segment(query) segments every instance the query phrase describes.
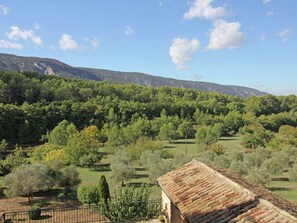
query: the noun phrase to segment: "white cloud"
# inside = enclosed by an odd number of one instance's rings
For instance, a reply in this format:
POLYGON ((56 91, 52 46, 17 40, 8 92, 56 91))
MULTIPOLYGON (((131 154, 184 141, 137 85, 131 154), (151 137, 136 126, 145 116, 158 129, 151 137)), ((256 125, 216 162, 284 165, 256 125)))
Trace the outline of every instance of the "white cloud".
POLYGON ((99 45, 99 43, 97 38, 95 38, 91 39, 86 37, 85 39, 84 37, 84 41, 89 42, 89 43, 95 50, 99 45))
POLYGON ((78 50, 76 51, 83 49, 74 41, 72 36, 64 33, 61 37, 59 42, 60 48, 60 49, 65 50, 78 50))
POLYGON ((0 5, 0 12, 5 15, 7 15, 9 10, 10 9, 6 6, 2 5, 0 5))
POLYGON ((224 7, 215 7, 217 8, 212 7, 211 2, 212 4, 213 0, 195 0, 191 5, 189 9, 184 15, 184 19, 192 19, 197 17, 200 18, 204 18, 208 20, 216 20, 224 17, 227 16, 228 12, 227 11, 224 7))
POLYGON ((33 26, 34 31, 35 30, 39 30, 40 29, 40 25, 37 23, 36 22, 33 26))
POLYGON ((10 49, 14 49, 21 50, 23 47, 21 44, 9 42, 10 41, 0 40, 0 48, 10 49))
POLYGON ((227 48, 231 49, 236 48, 243 44, 244 40, 244 36, 242 32, 239 30, 241 25, 239 22, 235 22, 227 23, 226 21, 222 20, 218 20, 214 22, 214 28, 211 30, 209 43, 207 47, 207 49, 212 50, 218 50, 222 49, 227 48))
POLYGON ((264 5, 269 3, 273 0, 263 0, 263 3, 264 5))
POLYGON ((175 64, 177 69, 182 70, 187 69, 186 65, 185 65, 188 61, 192 60, 193 54, 194 52, 198 50, 200 43, 198 39, 195 39, 189 40, 185 38, 175 38, 174 40, 173 38, 172 44, 169 49, 169 54, 171 58, 173 63, 175 64))
POLYGON ((126 26, 123 32, 124 32, 124 34, 128 36, 131 35, 134 31, 130 26, 126 26))
POLYGON ((269 11, 268 13, 267 11, 267 16, 270 17, 274 15, 274 11, 269 11))
POLYGON ((41 46, 43 43, 42 39, 38 36, 35 35, 34 31, 30 30, 22 30, 18 27, 17 26, 13 26, 11 27, 10 28, 10 32, 6 33, 6 34, 9 39, 16 40, 22 39, 25 40, 30 40, 37 45, 41 46))
POLYGON ((283 30, 277 33, 277 37, 278 35, 285 43, 289 38, 291 35, 292 35, 290 30, 288 29, 284 29, 286 30, 283 30))

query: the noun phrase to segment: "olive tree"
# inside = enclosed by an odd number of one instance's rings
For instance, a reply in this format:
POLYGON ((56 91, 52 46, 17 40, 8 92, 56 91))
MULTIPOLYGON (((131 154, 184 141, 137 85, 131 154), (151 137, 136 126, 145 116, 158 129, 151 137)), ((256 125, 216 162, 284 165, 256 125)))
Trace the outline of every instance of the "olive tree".
POLYGON ((40 191, 46 191, 50 189, 53 185, 52 179, 50 176, 48 168, 44 165, 36 163, 37 164, 27 164, 19 166, 14 172, 7 175, 4 180, 5 191, 5 195, 9 197, 25 196, 28 198, 28 202, 31 203, 31 200, 34 193, 40 191))

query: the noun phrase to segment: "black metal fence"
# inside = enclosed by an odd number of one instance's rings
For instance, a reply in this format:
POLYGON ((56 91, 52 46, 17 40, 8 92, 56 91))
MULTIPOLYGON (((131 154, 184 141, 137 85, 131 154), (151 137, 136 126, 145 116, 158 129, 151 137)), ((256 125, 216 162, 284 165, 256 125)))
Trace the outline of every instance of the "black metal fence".
POLYGON ((41 217, 35 220, 29 219, 29 211, 21 212, 9 212, 3 213, 0 217, 0 223, 57 223, 97 223, 110 222, 104 216, 99 207, 78 207, 74 208, 52 209, 42 209, 41 217))
MULTIPOLYGON (((0 214, 0 223, 110 223, 111 221, 105 217, 103 207, 97 206, 84 206, 67 208, 51 209, 42 209, 41 215, 38 219, 34 220, 29 218, 29 211, 17 212, 7 212, 0 214)), ((152 201, 148 203, 150 204, 150 208, 156 216, 160 211, 160 201, 152 201)), ((146 220, 144 219, 137 219, 138 220, 146 220)))

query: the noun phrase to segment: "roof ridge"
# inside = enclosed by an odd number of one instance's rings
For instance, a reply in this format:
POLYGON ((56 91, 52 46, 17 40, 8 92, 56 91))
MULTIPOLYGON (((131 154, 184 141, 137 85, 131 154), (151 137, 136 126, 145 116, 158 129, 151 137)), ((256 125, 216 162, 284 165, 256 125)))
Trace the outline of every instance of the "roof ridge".
POLYGON ((238 174, 222 168, 212 167, 211 165, 211 167, 201 162, 194 159, 190 162, 196 165, 198 165, 203 166, 209 170, 216 172, 219 176, 222 176, 225 180, 229 182, 233 185, 238 185, 239 187, 255 196, 255 198, 262 202, 261 203, 271 206, 276 207, 279 213, 285 213, 296 221, 297 221, 297 205, 296 205, 289 201, 273 193, 264 187, 249 181, 245 179, 245 178, 238 174), (235 179, 235 174, 238 179, 244 183, 249 185, 251 189, 249 189, 247 187, 243 185, 235 179), (294 207, 295 211, 288 209, 288 204, 290 207, 294 207), (257 190, 261 190, 259 194, 254 190, 252 190, 252 188, 256 189, 257 190), (274 201, 267 196, 271 196, 271 197, 276 199, 279 201, 274 201), (282 202, 287 204, 282 204, 282 202), (284 205, 285 207, 282 206, 284 205))
POLYGON ((241 191, 244 191, 248 193, 248 194, 253 196, 254 198, 257 197, 257 194, 243 186, 237 182, 230 179, 226 176, 221 173, 215 169, 210 167, 207 165, 201 162, 194 159, 191 162, 191 163, 200 165, 206 168, 210 171, 214 173, 219 176, 219 177, 224 179, 224 180, 232 185, 237 188, 240 188, 241 191))

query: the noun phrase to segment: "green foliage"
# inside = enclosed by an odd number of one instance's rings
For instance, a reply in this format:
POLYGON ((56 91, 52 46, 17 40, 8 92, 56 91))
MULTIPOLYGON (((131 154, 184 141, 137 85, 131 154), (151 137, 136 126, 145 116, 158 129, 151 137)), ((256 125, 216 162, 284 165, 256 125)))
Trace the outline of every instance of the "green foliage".
POLYGON ((254 124, 256 125, 246 126, 244 127, 242 131, 244 134, 242 138, 242 142, 243 146, 250 149, 254 149, 260 147, 265 147, 273 136, 272 132, 268 130, 265 130, 265 129, 262 125, 258 124, 254 124))
POLYGON ((208 149, 210 145, 218 141, 219 138, 221 134, 221 130, 222 126, 220 124, 216 124, 213 126, 202 126, 198 128, 195 136, 196 142, 196 144, 204 146, 204 149, 208 149))
POLYGON ((52 174, 54 177, 55 184, 59 187, 63 187, 64 189, 68 191, 71 189, 75 189, 81 182, 80 177, 79 179, 79 174, 75 167, 74 166, 70 166, 60 167, 58 163, 58 166, 51 166, 53 172, 52 174))
POLYGON ((193 158, 182 153, 178 153, 176 154, 175 154, 172 161, 174 169, 175 168, 176 168, 185 164, 191 161, 192 159, 193 158))
POLYGON ((125 145, 136 142, 139 137, 161 138, 166 140, 178 137, 185 137, 188 127, 192 130, 189 123, 193 122, 198 126, 208 126, 223 123, 221 133, 225 135, 235 133, 244 125, 254 124, 257 119, 267 129, 275 131, 282 125, 297 126, 297 96, 278 97, 269 95, 261 97, 251 97, 247 99, 215 93, 202 92, 197 90, 168 87, 143 87, 131 84, 116 84, 75 79, 62 78, 31 73, 21 73, 9 71, 0 71, 0 139, 13 140, 19 144, 26 142, 33 143, 38 142, 41 136, 52 131, 49 135, 49 142, 65 146, 76 126, 78 130, 90 125, 94 125, 103 130, 99 137, 102 142, 107 140, 108 144, 112 146, 125 145), (72 130, 67 128, 67 123, 73 123, 72 130), (57 125, 62 122, 61 127, 57 125))
POLYGON ((49 153, 52 153, 52 151, 57 151, 61 149, 62 147, 59 146, 54 144, 46 143, 35 147, 30 155, 33 161, 38 162, 45 161, 45 160, 49 161, 48 156, 49 153))
POLYGON ((159 134, 159 138, 162 140, 166 140, 171 141, 172 139, 176 139, 177 137, 176 129, 175 128, 173 124, 171 123, 166 123, 161 126, 159 134))
POLYGON ((223 155, 218 155, 220 156, 216 156, 213 162, 214 165, 222 168, 227 169, 230 167, 231 163, 231 162, 228 157, 229 156, 223 155))
POLYGON ((124 181, 131 179, 135 174, 135 170, 131 164, 131 159, 130 161, 129 157, 125 151, 121 150, 118 150, 114 155, 110 166, 111 172, 111 178, 117 183, 121 182, 122 186, 124 185, 124 181))
POLYGON ((68 142, 77 131, 75 125, 71 123, 70 123, 66 120, 64 120, 61 122, 50 132, 49 137, 49 143, 52 144, 59 146, 66 146, 68 142))
POLYGON ((183 119, 181 123, 179 125, 177 130, 180 137, 183 138, 193 138, 195 135, 195 131, 193 127, 193 125, 190 120, 183 119))
POLYGON ((40 218, 41 216, 41 210, 39 206, 35 205, 34 206, 30 208, 29 213, 29 219, 34 220, 36 220, 40 218))
POLYGON ((162 141, 150 140, 152 139, 141 137, 143 138, 139 138, 135 143, 127 145, 125 148, 127 152, 127 153, 131 160, 139 160, 140 157, 143 152, 146 151, 150 150, 151 151, 155 151, 160 150, 160 152, 163 148, 164 144, 162 141))
POLYGON ((101 146, 99 139, 100 134, 98 128, 95 126, 90 126, 85 128, 81 131, 74 134, 72 138, 69 141, 66 147, 65 148, 65 158, 68 163, 75 165, 92 165, 95 163, 100 161, 102 157, 100 154, 99 150, 101 146))
POLYGON ((99 200, 99 196, 97 187, 93 186, 84 186, 80 185, 77 190, 77 196, 78 200, 82 203, 87 204, 90 206, 92 204, 98 204, 99 200))
POLYGON ((253 168, 248 172, 247 179, 251 181, 264 186, 269 183, 269 182, 271 179, 271 175, 268 173, 263 169, 253 168))
POLYGON ((4 138, 0 143, 0 154, 6 153, 8 147, 8 143, 7 142, 4 138))
POLYGON ((40 191, 45 191, 51 188, 53 185, 52 179, 50 175, 47 167, 41 164, 26 164, 18 167, 14 172, 7 175, 4 180, 4 186, 6 187, 5 194, 7 197, 25 196, 27 197, 30 204, 33 193, 40 191))
POLYGON ((289 177, 290 181, 297 182, 297 163, 295 163, 291 169, 289 171, 289 177))
POLYGON ((25 153, 23 152, 22 148, 18 147, 10 154, 9 154, 3 162, 2 164, 4 169, 8 172, 11 172, 23 164, 27 164, 28 162, 25 157, 25 153))
POLYGON ((225 151, 226 149, 223 145, 215 143, 214 145, 213 143, 210 147, 210 151, 211 149, 215 154, 219 156, 225 154, 225 151))
POLYGON ((149 200, 150 190, 148 186, 143 185, 138 188, 130 187, 126 187, 118 188, 115 192, 113 199, 108 201, 108 209, 105 210, 105 215, 112 221, 117 221, 122 222, 138 220, 143 220, 155 217, 159 214, 159 208, 157 205, 153 205, 149 200))
POLYGON ((279 128, 279 136, 289 145, 297 147, 297 128, 292 126, 286 125, 284 125, 279 128))
POLYGON ((150 181, 153 183, 156 182, 157 177, 158 177, 172 170, 173 169, 172 162, 171 160, 167 160, 162 157, 160 151, 148 151, 150 150, 143 152, 140 158, 140 161, 143 166, 148 170, 149 174, 150 181))
POLYGON ((253 152, 246 154, 245 158, 244 159, 247 164, 250 168, 254 167, 255 168, 260 168, 264 161, 269 160, 267 159, 271 158, 271 152, 268 150, 264 148, 258 148, 253 152))
POLYGON ((98 189, 99 201, 105 204, 107 204, 107 202, 110 198, 110 195, 109 186, 106 179, 104 175, 103 174, 100 178, 98 185, 98 189))

